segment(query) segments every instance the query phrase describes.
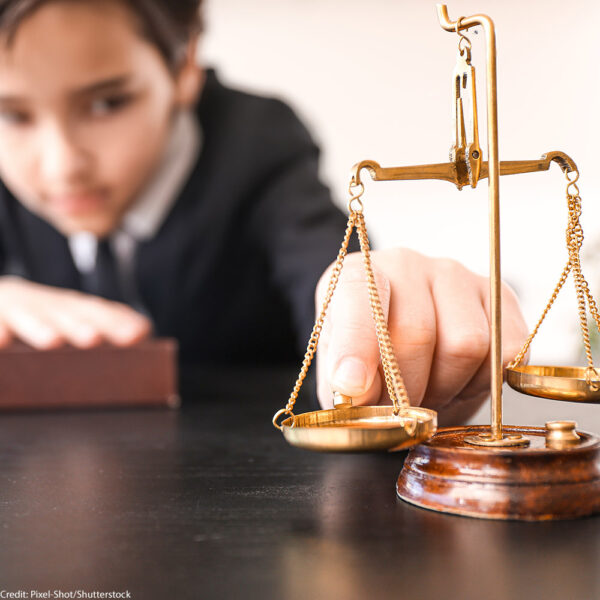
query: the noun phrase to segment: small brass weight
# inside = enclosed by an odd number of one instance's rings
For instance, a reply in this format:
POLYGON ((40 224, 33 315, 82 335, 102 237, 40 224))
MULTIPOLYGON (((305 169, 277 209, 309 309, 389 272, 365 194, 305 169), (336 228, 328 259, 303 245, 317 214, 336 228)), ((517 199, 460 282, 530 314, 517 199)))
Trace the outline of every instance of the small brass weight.
POLYGON ((588 311, 600 333, 600 312, 582 271, 580 256, 583 234, 580 222, 581 200, 578 185, 579 173, 573 160, 563 152, 550 151, 537 160, 499 161, 498 146, 495 27, 492 19, 482 14, 450 20, 446 5, 436 7, 441 28, 458 36, 458 53, 452 80, 454 138, 448 163, 383 168, 373 160, 363 160, 354 166, 351 174, 348 227, 332 273, 324 304, 313 330, 298 378, 285 408, 275 414, 273 421, 291 444, 307 449, 330 451, 396 450, 411 447, 397 482, 397 496, 408 502, 431 510, 481 518, 527 520, 570 519, 600 512, 600 438, 577 429, 574 421, 549 421, 545 427, 507 426, 502 423, 501 283, 499 209, 499 176, 546 171, 555 162, 564 173, 568 214, 566 237, 568 259, 557 284, 535 328, 507 370, 507 383, 521 393, 558 400, 600 403, 600 374, 593 365, 587 317, 588 311), (375 181, 439 179, 454 183, 459 190, 466 186, 475 188, 480 180, 488 178, 489 218, 491 369, 491 425, 436 429, 436 412, 411 406, 395 356, 376 287, 370 257, 370 247, 363 214, 363 170, 375 181), (334 408, 295 415, 292 411, 317 347, 325 316, 340 275, 353 229, 357 230, 386 385, 392 406, 352 406, 352 399, 334 391, 334 408), (523 364, 530 345, 570 274, 574 280, 579 316, 587 367, 532 366, 523 364), (467 29, 479 25, 485 33, 488 161, 483 161, 479 140, 475 75, 467 29))

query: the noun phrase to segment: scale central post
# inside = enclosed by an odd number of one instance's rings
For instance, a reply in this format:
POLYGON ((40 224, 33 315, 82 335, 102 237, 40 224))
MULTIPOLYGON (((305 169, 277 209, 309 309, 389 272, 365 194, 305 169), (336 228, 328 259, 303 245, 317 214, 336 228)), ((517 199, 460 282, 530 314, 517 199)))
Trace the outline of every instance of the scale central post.
POLYGON ((513 432, 508 435, 503 435, 502 410, 502 395, 503 373, 502 347, 501 260, 500 237, 499 176, 546 170, 552 161, 556 161, 565 169, 571 170, 570 159, 562 153, 552 152, 535 161, 509 161, 501 163, 499 159, 498 140, 496 53, 495 28, 492 20, 485 15, 462 17, 455 21, 449 19, 446 5, 437 4, 438 20, 443 29, 457 34, 474 26, 481 26, 485 32, 487 61, 486 62, 488 161, 483 162, 478 144, 477 117, 474 78, 470 64, 470 41, 468 48, 459 49, 463 66, 469 65, 472 88, 466 89, 466 70, 459 71, 457 78, 453 83, 455 91, 455 142, 451 152, 451 163, 382 168, 376 161, 364 160, 353 167, 351 186, 362 186, 360 175, 361 169, 366 169, 374 180, 440 179, 452 182, 460 189, 467 185, 475 188, 479 180, 488 177, 489 217, 490 333, 491 337, 491 421, 490 432, 467 437, 464 441, 475 445, 503 447, 529 445, 529 439, 513 432), (470 140, 474 143, 468 144, 466 138, 465 113, 470 107, 470 140))
POLYGON ((527 446, 530 442, 528 438, 513 431, 505 435, 503 431, 502 412, 503 363, 502 358, 501 252, 500 235, 499 180, 502 175, 521 174, 548 170, 552 162, 556 162, 565 173, 577 173, 576 165, 565 153, 557 151, 549 152, 537 160, 499 161, 498 144, 497 93, 495 28, 492 20, 485 15, 462 17, 455 21, 449 19, 446 5, 438 4, 437 11, 441 27, 460 36, 458 61, 453 75, 454 107, 454 142, 450 154, 450 162, 433 164, 392 167, 382 167, 374 160, 364 160, 353 166, 350 190, 359 190, 357 198, 361 196, 364 188, 361 178, 361 170, 366 170, 374 181, 409 180, 443 180, 455 184, 459 190, 466 186, 475 188, 480 180, 488 178, 489 215, 490 329, 491 347, 491 421, 490 430, 466 437, 465 442, 473 445, 499 447, 527 446), (470 41, 460 32, 479 25, 485 31, 487 60, 486 65, 488 152, 488 160, 483 162, 478 141, 479 137, 474 69, 471 65, 470 41))
POLYGON ((497 86, 496 59, 496 40, 494 22, 485 15, 476 15, 462 18, 457 21, 450 21, 446 5, 438 4, 437 9, 439 21, 442 28, 449 32, 457 32, 479 25, 484 29, 486 43, 486 82, 488 153, 488 189, 489 205, 490 309, 491 347, 491 431, 489 436, 481 435, 469 437, 466 441, 479 445, 519 445, 528 443, 526 439, 519 436, 504 436, 502 421, 502 390, 503 378, 502 345, 501 262, 499 192, 500 165, 498 145, 497 86))

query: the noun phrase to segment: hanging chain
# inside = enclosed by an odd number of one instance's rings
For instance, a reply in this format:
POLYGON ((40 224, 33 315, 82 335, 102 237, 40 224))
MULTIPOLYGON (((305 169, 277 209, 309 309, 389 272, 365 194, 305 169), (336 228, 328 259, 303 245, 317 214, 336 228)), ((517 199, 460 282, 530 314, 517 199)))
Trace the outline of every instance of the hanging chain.
MULTIPOLYGON (((339 280, 352 232, 356 228, 364 264, 371 307, 376 328, 376 332, 387 390, 393 405, 393 414, 399 417, 401 410, 410 406, 406 389, 397 363, 385 317, 381 304, 371 261, 369 240, 364 219, 361 197, 364 192, 363 183, 351 183, 349 188, 350 196, 348 203, 349 217, 343 241, 331 274, 322 308, 313 328, 299 374, 285 408, 278 411, 273 418, 273 425, 281 430, 279 420, 282 415, 294 416, 293 409, 310 366, 314 358, 328 308, 339 280)), ((416 429, 417 423, 416 419, 407 419, 404 424, 409 434, 412 435, 416 429)))
POLYGON ((307 348, 299 374, 285 408, 278 411, 273 418, 273 423, 277 428, 282 429, 277 420, 284 414, 293 417, 293 408, 298 397, 301 388, 314 357, 322 330, 327 311, 340 276, 352 232, 355 226, 357 213, 351 211, 349 217, 342 244, 338 253, 330 278, 322 309, 315 323, 308 343, 307 348))
POLYGON ((509 363, 508 368, 515 368, 523 361, 524 357, 528 351, 531 344, 545 318, 553 305, 571 270, 571 264, 569 259, 566 265, 548 303, 535 327, 527 339, 523 347, 511 363, 509 363))
POLYGON ((595 391, 600 388, 599 373, 594 369, 587 315, 587 307, 593 316, 596 326, 600 333, 600 313, 581 269, 580 253, 584 237, 580 219, 582 208, 579 189, 576 183, 579 177, 578 171, 574 171, 574 177, 570 178, 569 173, 565 173, 567 181, 566 192, 569 219, 566 231, 566 244, 569 256, 568 261, 545 309, 535 328, 514 360, 510 363, 509 368, 514 368, 521 363, 541 325, 555 301, 569 274, 572 273, 577 297, 579 318, 587 363, 586 380, 591 389, 595 391))
POLYGON ((398 416, 401 408, 409 407, 408 395, 397 363, 386 320, 381 304, 371 261, 369 241, 362 212, 357 215, 357 222, 356 226, 365 268, 371 307, 376 327, 376 332, 387 390, 394 407, 393 414, 398 416))

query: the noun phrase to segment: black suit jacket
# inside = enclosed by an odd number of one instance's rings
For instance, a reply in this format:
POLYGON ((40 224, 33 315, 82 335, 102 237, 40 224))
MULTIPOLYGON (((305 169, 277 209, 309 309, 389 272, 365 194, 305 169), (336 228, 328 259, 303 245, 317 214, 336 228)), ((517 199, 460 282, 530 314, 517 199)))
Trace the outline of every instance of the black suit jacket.
MULTIPOLYGON (((253 364, 282 363, 297 359, 306 344, 314 319, 314 289, 319 276, 336 255, 344 233, 345 219, 318 178, 319 150, 290 108, 278 100, 259 97, 225 88, 210 71, 197 112, 203 133, 203 144, 200 156, 183 191, 155 237, 139 245, 136 256, 135 279, 140 296, 154 322, 156 334, 179 339, 181 361, 210 364, 253 364)), ((0 266, 2 274, 18 274, 39 283, 80 290, 81 283, 64 235, 21 206, 2 184, 0 188, 0 266)))

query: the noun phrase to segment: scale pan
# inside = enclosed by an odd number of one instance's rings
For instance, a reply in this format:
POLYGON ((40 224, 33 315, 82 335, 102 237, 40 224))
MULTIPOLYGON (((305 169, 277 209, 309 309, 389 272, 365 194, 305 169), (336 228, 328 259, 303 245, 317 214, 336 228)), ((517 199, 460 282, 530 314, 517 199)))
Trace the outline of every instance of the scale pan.
POLYGON ((319 451, 337 452, 388 451, 404 449, 427 440, 435 434, 437 427, 437 413, 433 410, 417 407, 411 407, 403 411, 402 416, 397 417, 392 414, 393 406, 355 406, 351 407, 315 411, 297 415, 284 420, 281 424, 283 434, 288 443, 301 448, 319 451), (416 427, 413 432, 411 426, 416 420, 416 427))
POLYGON ((586 382, 586 374, 587 368, 583 367, 549 366, 521 366, 507 369, 507 383, 514 389, 524 394, 556 400, 587 403, 600 403, 600 389, 595 389, 586 382))

